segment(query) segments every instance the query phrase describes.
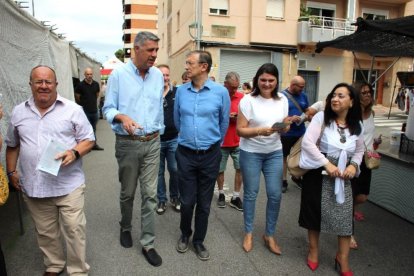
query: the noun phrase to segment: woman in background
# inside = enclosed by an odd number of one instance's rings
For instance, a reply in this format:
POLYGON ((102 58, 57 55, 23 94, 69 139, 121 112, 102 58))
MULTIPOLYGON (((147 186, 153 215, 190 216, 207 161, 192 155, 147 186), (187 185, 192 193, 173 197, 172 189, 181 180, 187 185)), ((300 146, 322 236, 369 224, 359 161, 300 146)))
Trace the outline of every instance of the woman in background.
POLYGON ((318 266, 319 236, 320 232, 329 233, 337 235, 338 243, 338 248, 335 259, 335 269, 339 269, 340 274, 346 276, 353 275, 349 265, 350 238, 353 230, 353 200, 350 180, 358 174, 364 151, 361 121, 361 112, 359 96, 352 86, 345 83, 340 83, 334 87, 327 97, 325 111, 317 113, 312 119, 302 140, 302 149, 299 167, 310 169, 304 176, 299 219, 299 225, 308 230, 309 248, 307 259, 307 265, 313 272, 318 266), (317 142, 320 138, 319 147, 317 142))
MULTIPOLYGON (((367 83, 362 83, 358 89, 361 103, 363 124, 364 130, 363 134, 364 138, 364 144, 367 150, 371 150, 376 149, 381 142, 381 138, 374 139, 375 128, 374 117, 374 112, 372 109, 374 102, 373 96, 374 92, 373 87, 367 83)), ((370 191, 371 175, 371 170, 367 168, 364 160, 362 160, 360 167, 360 174, 358 177, 351 180, 354 200, 354 219, 358 221, 364 220, 364 215, 356 210, 356 206, 363 203, 367 200, 370 191)), ((351 249, 357 249, 358 245, 353 235, 351 239, 350 245, 351 249)))
POLYGON ((245 237, 243 243, 243 249, 247 252, 251 251, 253 246, 253 230, 256 200, 260 184, 260 173, 263 172, 267 196, 266 215, 266 228, 263 237, 264 243, 272 253, 280 255, 281 251, 274 237, 280 207, 281 197, 282 172, 283 166, 282 145, 280 139, 280 132, 285 132, 289 129, 290 121, 288 117, 288 102, 285 96, 277 92, 279 75, 278 70, 274 64, 266 63, 259 68, 253 80, 253 92, 244 96, 239 105, 239 111, 237 125, 237 132, 240 137, 240 166, 243 180, 244 194, 243 208, 245 237))
POLYGON ((244 82, 242 85, 242 91, 244 94, 248 94, 251 93, 252 89, 250 83, 248 82, 244 82))

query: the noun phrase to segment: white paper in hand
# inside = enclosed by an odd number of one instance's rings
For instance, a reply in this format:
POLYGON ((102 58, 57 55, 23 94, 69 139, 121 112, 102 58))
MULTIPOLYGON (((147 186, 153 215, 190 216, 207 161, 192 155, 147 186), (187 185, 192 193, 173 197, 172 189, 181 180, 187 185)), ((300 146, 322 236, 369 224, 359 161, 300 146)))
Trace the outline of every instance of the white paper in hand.
POLYGON ((41 156, 40 160, 38 164, 37 169, 50 174, 57 176, 62 162, 62 159, 55 159, 56 155, 65 151, 67 148, 66 146, 53 139, 50 139, 45 149, 41 156))
POLYGON ((300 117, 301 120, 298 122, 296 122, 296 126, 297 124, 298 126, 302 124, 306 119, 306 114, 304 113, 302 113, 300 117))

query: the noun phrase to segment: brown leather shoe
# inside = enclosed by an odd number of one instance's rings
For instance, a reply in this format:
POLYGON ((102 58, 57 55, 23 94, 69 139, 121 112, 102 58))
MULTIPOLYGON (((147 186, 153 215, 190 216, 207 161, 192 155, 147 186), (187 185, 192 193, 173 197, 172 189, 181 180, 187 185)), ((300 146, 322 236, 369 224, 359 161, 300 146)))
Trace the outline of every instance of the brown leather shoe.
POLYGON ((281 255, 281 250, 279 246, 277 244, 274 238, 275 237, 263 235, 263 239, 266 247, 268 247, 269 251, 277 255, 281 255))
POLYGON ((244 239, 243 244, 243 248, 245 252, 250 252, 252 250, 253 244, 253 240, 252 233, 246 233, 244 239))

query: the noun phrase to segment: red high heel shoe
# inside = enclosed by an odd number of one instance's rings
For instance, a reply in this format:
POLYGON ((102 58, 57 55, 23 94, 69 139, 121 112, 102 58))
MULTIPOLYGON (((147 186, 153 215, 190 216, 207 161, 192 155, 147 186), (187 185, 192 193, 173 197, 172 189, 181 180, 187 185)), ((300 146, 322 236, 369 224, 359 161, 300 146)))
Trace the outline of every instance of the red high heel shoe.
POLYGON ((318 262, 313 262, 308 259, 307 260, 307 265, 312 271, 312 272, 316 270, 317 269, 319 265, 318 262))
POLYGON ((342 272, 341 269, 341 265, 338 259, 338 256, 336 256, 335 259, 335 270, 338 271, 341 276, 353 276, 353 272, 352 271, 342 272))

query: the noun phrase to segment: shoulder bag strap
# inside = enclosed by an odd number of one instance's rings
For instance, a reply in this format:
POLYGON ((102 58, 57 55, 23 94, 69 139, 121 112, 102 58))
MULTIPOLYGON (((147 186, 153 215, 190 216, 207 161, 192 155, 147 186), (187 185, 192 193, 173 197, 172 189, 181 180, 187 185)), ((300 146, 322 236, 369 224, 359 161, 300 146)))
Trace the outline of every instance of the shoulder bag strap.
POLYGON ((321 127, 321 131, 318 139, 316 143, 316 145, 319 149, 320 148, 320 144, 321 140, 325 127, 326 127, 324 121, 321 127))
POLYGON ((299 110, 300 110, 303 114, 304 112, 298 103, 288 91, 285 91, 287 92, 282 94, 286 95, 289 98, 298 109, 299 110))

